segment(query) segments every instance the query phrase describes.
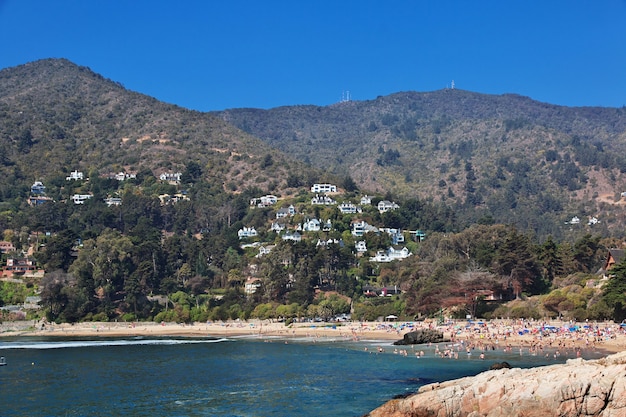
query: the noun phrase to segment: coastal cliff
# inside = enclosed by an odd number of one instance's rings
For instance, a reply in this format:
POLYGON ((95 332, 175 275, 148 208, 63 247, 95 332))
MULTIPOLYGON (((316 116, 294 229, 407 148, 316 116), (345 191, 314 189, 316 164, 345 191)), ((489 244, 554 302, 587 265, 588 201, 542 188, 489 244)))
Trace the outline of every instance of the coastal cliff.
POLYGON ((417 393, 405 398, 392 400, 366 415, 372 417, 485 417, 558 416, 564 417, 577 416, 626 417, 626 351, 597 360, 571 359, 565 364, 526 369, 503 369, 487 371, 476 376, 422 386, 417 393))

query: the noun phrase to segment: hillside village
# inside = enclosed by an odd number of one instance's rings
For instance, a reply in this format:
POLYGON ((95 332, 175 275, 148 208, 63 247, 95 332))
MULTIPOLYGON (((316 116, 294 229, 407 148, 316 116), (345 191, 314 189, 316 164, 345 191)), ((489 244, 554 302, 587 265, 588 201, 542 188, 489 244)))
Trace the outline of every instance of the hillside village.
POLYGON ((455 89, 422 93, 410 92, 328 106, 287 106, 275 109, 235 109, 212 113, 193 112, 134 92, 85 68, 62 59, 49 59, 3 70, 0 82, 0 218, 3 279, 0 283, 0 308, 41 297, 39 314, 52 321, 115 320, 201 321, 259 317, 327 317, 350 312, 355 318, 402 317, 567 317, 579 320, 621 317, 626 300, 616 297, 621 265, 605 267, 608 251, 624 249, 626 215, 623 209, 626 166, 623 137, 626 127, 625 109, 573 108, 549 105, 516 95, 488 95, 455 89))
MULTIPOLYGON (((355 259, 365 259, 373 263, 386 263, 403 260, 411 256, 412 252, 405 245, 407 239, 414 244, 423 240, 427 234, 420 230, 404 230, 400 228, 369 224, 364 218, 370 219, 376 212, 380 215, 399 209, 399 205, 394 202, 366 195, 355 196, 359 204, 354 204, 336 185, 325 183, 314 183, 308 191, 304 189, 296 190, 296 194, 301 197, 308 194, 309 199, 285 199, 269 194, 250 199, 250 210, 265 210, 268 214, 268 221, 262 226, 244 226, 237 230, 240 247, 244 252, 257 259, 270 254, 278 241, 291 242, 312 241, 320 250, 332 245, 343 248, 349 248, 355 259), (363 236, 369 234, 386 236, 387 247, 369 250, 363 236), (339 229, 334 226, 330 215, 334 218, 341 216, 343 228, 339 229)), ((31 236, 27 250, 19 249, 10 241, 0 241, 0 248, 5 262, 0 275, 0 280, 17 283, 30 282, 39 284, 46 273, 36 260, 38 251, 45 249, 45 243, 38 247, 37 242, 53 237, 53 233, 45 232, 45 237, 31 236)), ((31 185, 27 202, 30 207, 37 207, 46 204, 66 204, 83 205, 91 203, 95 193, 80 193, 84 189, 89 189, 89 179, 82 171, 73 170, 65 179, 78 193, 71 194, 68 199, 57 201, 47 195, 47 188, 42 181, 36 181, 31 185)), ((186 191, 181 188, 181 172, 170 173, 164 172, 157 177, 160 182, 176 187, 178 193, 157 195, 161 206, 191 201, 186 191)), ((260 286, 261 280, 254 276, 254 268, 248 268, 249 276, 241 283, 242 289, 247 296, 252 296, 260 286)), ((367 284, 364 295, 394 295, 400 293, 399 288, 373 287, 367 284)), ((122 182, 136 179, 136 173, 119 172, 119 173, 99 175, 102 178, 122 182)), ((120 207, 124 201, 116 191, 102 199, 107 208, 120 207)), ((38 308, 39 296, 30 296, 25 303, 31 308, 38 308)), ((73 248, 73 257, 77 257, 81 249, 82 239, 77 239, 73 248)), ((15 312, 16 306, 3 307, 15 312)))
MULTIPOLYGON (((407 228, 400 219, 406 217, 406 208, 400 203, 354 191, 348 192, 331 183, 314 183, 310 187, 293 189, 288 198, 265 194, 250 195, 243 219, 233 224, 238 246, 223 247, 219 250, 241 259, 235 269, 223 270, 228 276, 228 284, 215 287, 199 276, 187 275, 186 282, 205 281, 198 293, 219 304, 225 295, 218 288, 240 291, 254 309, 247 314, 264 314, 255 311, 267 301, 272 301, 298 293, 301 285, 295 265, 301 255, 311 250, 321 256, 319 266, 310 272, 312 278, 304 289, 300 303, 330 294, 338 305, 326 312, 346 314, 354 311, 353 302, 358 299, 365 300, 372 297, 401 297, 405 299, 412 297, 403 281, 388 276, 386 264, 397 274, 403 274, 398 266, 420 252, 419 264, 428 259, 423 245, 429 246, 424 230, 407 228), (279 280, 282 290, 267 292, 279 280)), ((28 312, 50 307, 49 301, 42 300, 41 290, 46 273, 41 261, 47 257, 47 243, 57 238, 57 233, 45 230, 30 233, 27 239, 0 241, 3 263, 0 281, 31 285, 35 291, 25 297, 21 304, 0 306, 1 310, 18 317, 25 317, 28 312)), ((26 203, 34 209, 51 205, 73 205, 79 210, 101 204, 113 213, 122 209, 125 203, 123 196, 142 193, 144 187, 138 182, 136 173, 122 172, 98 175, 99 180, 111 181, 112 187, 105 193, 95 191, 93 182, 78 169, 65 176, 65 182, 52 193, 68 197, 57 201, 49 196, 44 181, 36 181, 32 184, 26 203), (96 194, 101 198, 99 203, 93 200, 96 194)), ((150 179, 143 178, 143 183, 163 184, 169 192, 152 195, 161 210, 177 209, 193 202, 181 172, 164 172, 150 179)), ((512 298, 513 291, 521 291, 511 284, 503 285, 491 274, 487 281, 461 285, 465 295, 469 291, 485 303, 493 303, 491 309, 512 298)), ((78 261, 85 250, 83 237, 78 236, 71 244, 68 266, 78 261)), ((382 310, 374 304, 370 307, 376 316, 403 314, 403 310, 387 302, 382 310)), ((453 312, 459 306, 468 303, 452 292, 445 302, 453 312)), ((290 314, 323 315, 319 309, 309 310, 319 304, 311 303, 308 311, 290 314)), ((176 236, 161 229, 161 246, 176 236)), ((586 284, 594 287, 608 281, 605 271, 603 276, 586 284)), ((195 241, 204 241, 204 232, 195 234, 195 241)), ((168 302, 160 296, 151 298, 157 303, 168 302)), ((474 315, 477 304, 470 301, 470 310, 474 315)), ((580 223, 575 216, 569 223, 574 226, 580 223)), ((604 271, 616 265, 606 261, 604 271)), ((407 272, 418 265, 414 262, 407 266, 407 272)), ((174 273, 182 274, 186 263, 174 273)), ((608 256, 623 253, 613 249, 608 256)), ((17 233, 4 233, 17 238, 17 233)))

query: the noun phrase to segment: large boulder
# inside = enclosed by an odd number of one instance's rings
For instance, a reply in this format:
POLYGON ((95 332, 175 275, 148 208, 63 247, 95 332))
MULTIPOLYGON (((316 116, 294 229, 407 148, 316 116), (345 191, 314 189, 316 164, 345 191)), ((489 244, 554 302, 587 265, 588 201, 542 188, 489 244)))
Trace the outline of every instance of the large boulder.
POLYGON ((568 360, 566 364, 556 365, 526 369, 504 369, 487 371, 476 376, 422 386, 417 393, 404 399, 394 399, 368 414, 369 417, 496 417, 549 416, 572 417, 577 416, 616 417, 626 417, 626 351, 599 360, 587 361, 580 359, 568 360))
POLYGON ((443 333, 437 330, 431 329, 421 329, 419 330, 413 331, 405 334, 401 340, 394 342, 394 345, 409 345, 431 343, 436 343, 448 341, 444 337, 443 333))

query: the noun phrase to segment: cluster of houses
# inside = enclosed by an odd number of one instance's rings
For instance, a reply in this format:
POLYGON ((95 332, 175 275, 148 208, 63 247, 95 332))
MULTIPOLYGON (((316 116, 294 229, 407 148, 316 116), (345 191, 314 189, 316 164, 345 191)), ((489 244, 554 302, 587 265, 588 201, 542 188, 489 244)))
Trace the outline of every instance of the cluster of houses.
MULTIPOLYGON (((329 232, 333 230, 331 219, 323 220, 308 218, 294 226, 289 228, 283 219, 294 216, 297 212, 293 205, 277 209, 275 213, 276 221, 272 222, 269 230, 281 235, 281 239, 288 241, 301 241, 304 234, 311 232, 329 232)), ((340 205, 327 194, 337 193, 337 186, 330 184, 320 184, 311 185, 310 191, 316 195, 309 201, 313 205, 336 205, 341 214, 355 214, 362 213, 362 206, 371 205, 372 198, 366 195, 361 197, 359 206, 349 201, 344 201, 340 205)), ((405 242, 404 232, 400 229, 390 228, 378 228, 368 224, 362 220, 354 220, 351 225, 351 234, 357 238, 362 237, 367 233, 387 233, 391 238, 392 245, 399 245, 405 242)), ((369 259, 373 262, 387 262, 404 259, 412 255, 407 248, 397 250, 393 246, 384 251, 379 251, 369 259)), ((278 203, 278 198, 272 194, 250 199, 250 206, 264 208, 273 206, 278 203)), ((243 226, 238 232, 239 240, 254 238, 260 235, 254 227, 243 226)), ((381 214, 398 209, 400 205, 383 199, 377 204, 377 208, 381 214)), ((357 254, 361 255, 367 253, 367 246, 365 240, 359 240, 354 243, 357 254)), ((261 245, 257 257, 268 253, 274 245, 261 245)), ((318 239, 318 246, 333 244, 343 244, 343 241, 323 240, 318 239)), ((418 231, 407 232, 420 240, 424 238, 424 232, 418 231)), ((241 246, 246 248, 250 244, 245 244, 241 246)))
MULTIPOLYGON (((581 219, 577 216, 573 216, 570 220, 565 222, 565 224, 575 225, 579 225, 581 223, 581 219)), ((601 221, 594 216, 589 216, 587 223, 588 226, 592 226, 597 224, 601 221)))
MULTIPOLYGON (((54 200, 46 195, 46 188, 41 181, 35 181, 31 187, 29 196, 27 201, 29 205, 34 206, 40 205, 54 200)), ((180 201, 186 201, 190 199, 183 193, 173 195, 165 194, 159 196, 162 205, 176 203, 180 201)), ((136 179, 136 173, 118 172, 120 173, 111 173, 102 175, 103 178, 112 179, 122 181, 136 179)), ((179 184, 183 173, 177 172, 175 173, 164 173, 159 176, 160 180, 173 184, 179 184)), ((94 194, 74 194, 69 199, 76 205, 83 205, 88 200, 92 199, 94 194)), ((66 178, 66 181, 80 181, 85 180, 85 176, 83 172, 74 169, 66 178)), ((118 197, 109 197, 103 200, 108 207, 122 205, 122 199, 118 197)))
POLYGON ((17 252, 15 247, 12 242, 6 241, 0 241, 0 254, 8 256, 5 264, 0 271, 0 278, 4 279, 13 280, 20 279, 24 277, 42 277, 44 272, 42 269, 38 268, 35 262, 31 259, 27 257, 18 257, 12 256, 17 252))
MULTIPOLYGON (((8 256, 6 263, 0 270, 0 280, 14 282, 23 282, 24 278, 42 278, 44 275, 44 270, 38 267, 34 261, 27 257, 16 257, 8 256)), ((28 296, 23 304, 15 305, 8 305, 0 306, 0 309, 7 311, 14 314, 19 314, 25 316, 24 309, 39 309, 40 305, 41 297, 37 296, 28 296)), ((4 255, 9 255, 16 252, 15 246, 10 241, 0 241, 0 253, 4 255)))

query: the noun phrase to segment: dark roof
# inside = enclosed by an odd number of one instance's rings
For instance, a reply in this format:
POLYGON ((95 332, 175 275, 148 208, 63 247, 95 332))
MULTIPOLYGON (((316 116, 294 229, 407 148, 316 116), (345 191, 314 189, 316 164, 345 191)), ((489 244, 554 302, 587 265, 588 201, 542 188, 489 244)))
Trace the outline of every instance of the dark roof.
POLYGON ((612 259, 616 265, 620 263, 624 260, 625 254, 626 251, 624 249, 610 248, 609 251, 606 263, 604 269, 608 269, 614 264, 609 264, 609 261, 612 259))
POLYGON ((612 248, 614 249, 609 249, 610 253, 616 262, 616 263, 620 263, 623 259, 626 252, 624 249, 618 249, 612 248))

